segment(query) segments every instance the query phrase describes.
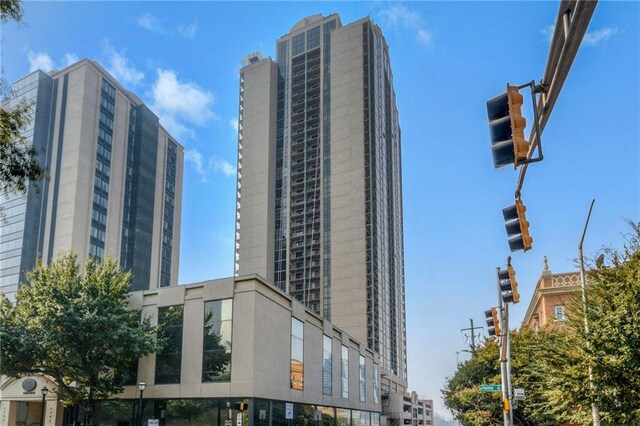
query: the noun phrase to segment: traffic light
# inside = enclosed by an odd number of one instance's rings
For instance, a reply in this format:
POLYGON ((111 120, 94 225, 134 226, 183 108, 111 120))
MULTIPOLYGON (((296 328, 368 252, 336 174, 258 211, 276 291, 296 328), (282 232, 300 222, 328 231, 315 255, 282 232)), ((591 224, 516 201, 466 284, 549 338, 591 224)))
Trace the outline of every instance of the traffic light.
POLYGON ((493 308, 485 311, 486 323, 488 327, 488 332, 489 336, 493 336, 500 335, 501 333, 498 316, 497 308, 493 308))
POLYGON ((505 303, 519 303, 520 297, 518 290, 518 286, 515 277, 515 272, 512 266, 508 263, 507 269, 503 269, 499 270, 498 275, 502 297, 505 303))
POLYGON ((517 168, 527 157, 530 145, 525 139, 524 134, 524 130, 526 126, 526 120, 522 115, 521 109, 523 102, 523 97, 519 92, 518 87, 506 85, 508 91, 487 102, 487 108, 491 138, 494 167, 497 168, 512 164, 517 168))
POLYGON ((526 251, 531 249, 533 240, 529 233, 529 223, 526 219, 526 208, 520 199, 518 197, 513 205, 503 209, 503 216, 506 223, 505 227, 509 240, 510 251, 513 252, 521 250, 526 251))

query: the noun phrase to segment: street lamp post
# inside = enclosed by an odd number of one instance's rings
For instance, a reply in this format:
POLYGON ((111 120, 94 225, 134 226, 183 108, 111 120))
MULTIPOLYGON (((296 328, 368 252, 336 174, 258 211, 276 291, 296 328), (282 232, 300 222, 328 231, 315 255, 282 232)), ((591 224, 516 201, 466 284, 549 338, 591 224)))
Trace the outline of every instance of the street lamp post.
POLYGON ((47 395, 49 391, 47 387, 45 386, 41 389, 42 399, 41 409, 40 418, 40 423, 39 421, 40 426, 43 426, 44 424, 45 401, 46 395, 47 395))
POLYGON ((138 423, 137 421, 138 426, 142 426, 142 416, 143 410, 142 412, 143 397, 143 393, 146 387, 146 383, 142 381, 138 383, 139 394, 138 415, 138 423))

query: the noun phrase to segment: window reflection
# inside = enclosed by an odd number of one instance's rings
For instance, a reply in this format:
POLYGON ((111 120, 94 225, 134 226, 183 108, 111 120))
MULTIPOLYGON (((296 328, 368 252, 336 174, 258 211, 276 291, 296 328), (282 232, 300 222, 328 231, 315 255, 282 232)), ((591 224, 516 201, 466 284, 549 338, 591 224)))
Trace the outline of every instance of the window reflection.
POLYGON ((303 361, 304 355, 303 350, 304 342, 303 338, 304 328, 303 322, 292 317, 291 338, 291 367, 290 371, 291 375, 291 388, 297 390, 304 390, 304 368, 303 361))
POLYGON ((232 328, 232 299, 221 300, 206 302, 204 308, 203 364, 202 373, 202 382, 223 381, 229 381, 231 372, 232 328))

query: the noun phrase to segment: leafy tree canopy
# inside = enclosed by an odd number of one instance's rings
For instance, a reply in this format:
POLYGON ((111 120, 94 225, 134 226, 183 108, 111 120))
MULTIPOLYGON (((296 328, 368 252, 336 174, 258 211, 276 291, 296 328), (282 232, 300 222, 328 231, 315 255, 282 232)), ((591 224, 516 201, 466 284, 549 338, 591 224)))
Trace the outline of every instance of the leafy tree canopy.
POLYGON ((21 21, 22 15, 21 0, 0 0, 0 22, 6 22, 10 19, 17 21, 21 21))
MULTIPOLYGON (((512 368, 512 387, 525 389, 526 401, 515 404, 514 417, 516 424, 526 425, 591 424, 591 403, 597 404, 603 425, 640 425, 640 223, 630 222, 631 230, 622 249, 605 248, 598 253, 588 273, 587 304, 587 316, 590 332, 585 335, 584 310, 580 292, 569 306, 569 318, 563 330, 544 329, 537 332, 526 329, 511 332, 512 368), (593 368, 593 388, 589 385, 588 366, 593 368)), ((447 406, 464 425, 488 425, 501 423, 502 413, 500 394, 479 393, 479 384, 500 383, 499 355, 496 340, 487 340, 483 346, 449 378, 442 392, 447 406)))
POLYGON ((125 376, 136 361, 142 356, 156 351, 155 330, 146 319, 142 320, 140 311, 127 309, 130 273, 121 272, 115 260, 108 258, 102 263, 92 257, 85 263, 84 270, 78 265, 76 255, 69 253, 58 258, 48 267, 40 263, 27 276, 28 283, 19 287, 14 306, 5 296, 0 296, 0 355, 2 359, 0 373, 14 377, 30 374, 43 374, 54 380, 58 387, 56 392, 65 405, 69 405, 106 398, 121 391, 125 376))
MULTIPOLYGON (((31 105, 23 100, 10 107, 8 86, 3 75, 0 79, 0 187, 0 193, 16 191, 26 193, 29 181, 36 182, 44 177, 44 170, 38 160, 37 152, 23 133, 32 120, 33 113, 31 105)), ((21 0, 0 0, 0 22, 4 23, 11 19, 19 22, 22 18, 21 0)))

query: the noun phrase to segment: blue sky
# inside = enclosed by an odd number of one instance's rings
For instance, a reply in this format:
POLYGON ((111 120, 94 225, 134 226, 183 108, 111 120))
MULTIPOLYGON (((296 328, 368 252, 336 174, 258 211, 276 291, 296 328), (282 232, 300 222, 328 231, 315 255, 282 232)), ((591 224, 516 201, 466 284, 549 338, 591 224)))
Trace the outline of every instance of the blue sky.
MULTIPOLYGON (((139 95, 161 118, 164 125, 180 140, 186 150, 180 269, 181 284, 232 275, 238 76, 242 56, 254 51, 274 57, 275 40, 306 15, 339 13, 344 24, 369 15, 381 26, 389 44, 403 138, 403 168, 409 385, 422 396, 435 399, 437 410, 444 414, 439 391, 455 367, 457 353, 467 345, 459 329, 468 327, 469 317, 482 326, 484 310, 496 304, 495 267, 504 265, 509 252, 500 209, 512 204, 517 174, 512 168, 493 170, 485 102, 504 91, 507 85, 541 80, 549 49, 549 32, 557 15, 558 2, 181 2, 27 2, 23 23, 2 25, 2 67, 9 83, 35 68, 58 69, 81 57, 96 59, 128 88, 139 95)), ((604 245, 619 245, 626 219, 640 219, 640 3, 600 1, 587 33, 543 136, 544 162, 530 166, 522 193, 534 241, 532 251, 512 255, 523 301, 512 310, 516 324, 523 317, 542 266, 542 258, 547 255, 552 272, 574 271, 577 246, 591 198, 597 199, 584 249, 588 255, 604 245)))

